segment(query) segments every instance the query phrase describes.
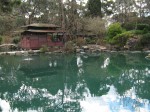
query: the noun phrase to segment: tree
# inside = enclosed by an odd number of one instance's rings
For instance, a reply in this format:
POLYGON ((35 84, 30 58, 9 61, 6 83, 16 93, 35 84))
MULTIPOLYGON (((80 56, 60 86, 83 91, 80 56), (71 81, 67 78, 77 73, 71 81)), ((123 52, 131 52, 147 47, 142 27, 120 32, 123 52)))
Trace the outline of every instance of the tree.
POLYGON ((8 36, 7 32, 9 32, 13 30, 16 25, 17 18, 19 17, 18 14, 17 8, 18 8, 21 2, 20 0, 0 0, 0 27, 1 25, 0 30, 0 35, 2 35, 7 34, 8 36))
POLYGON ((25 15, 28 20, 27 24, 30 24, 36 22, 50 23, 54 23, 58 20, 60 15, 59 14, 60 9, 59 2, 58 0, 37 0, 39 1, 35 0, 24 0, 22 3, 20 10, 21 9, 20 13, 21 11, 22 15, 25 15))
POLYGON ((99 0, 88 0, 88 7, 89 15, 91 15, 91 17, 99 17, 97 16, 102 17, 101 5, 101 1, 99 0))
POLYGON ((105 16, 111 16, 109 15, 113 14, 114 2, 115 1, 109 0, 103 0, 101 4, 102 10, 102 15, 105 16))
POLYGON ((81 31, 82 27, 82 23, 83 25, 82 21, 83 15, 84 17, 85 6, 83 6, 84 2, 80 0, 80 2, 79 0, 77 4, 76 0, 66 0, 66 2, 64 4, 64 8, 65 18, 66 28, 70 34, 74 36, 81 31))
POLYGON ((0 12, 7 13, 12 11, 13 7, 20 4, 22 2, 19 0, 0 0, 0 12))
POLYGON ((95 17, 93 18, 84 18, 84 31, 86 31, 86 33, 89 32, 98 36, 99 37, 104 37, 105 31, 106 33, 105 22, 107 22, 99 17, 95 17))

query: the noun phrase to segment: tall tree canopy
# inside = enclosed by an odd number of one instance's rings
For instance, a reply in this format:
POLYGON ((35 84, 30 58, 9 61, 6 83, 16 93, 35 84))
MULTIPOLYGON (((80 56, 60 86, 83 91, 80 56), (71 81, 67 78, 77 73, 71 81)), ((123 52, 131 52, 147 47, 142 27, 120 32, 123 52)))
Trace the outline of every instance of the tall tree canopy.
POLYGON ((102 17, 101 5, 101 1, 99 0, 89 0, 88 3, 88 7, 89 15, 91 15, 93 17, 99 17, 97 16, 102 17))
POLYGON ((0 12, 6 12, 4 13, 9 12, 11 12, 13 8, 15 5, 19 5, 21 2, 21 0, 0 0, 0 12))

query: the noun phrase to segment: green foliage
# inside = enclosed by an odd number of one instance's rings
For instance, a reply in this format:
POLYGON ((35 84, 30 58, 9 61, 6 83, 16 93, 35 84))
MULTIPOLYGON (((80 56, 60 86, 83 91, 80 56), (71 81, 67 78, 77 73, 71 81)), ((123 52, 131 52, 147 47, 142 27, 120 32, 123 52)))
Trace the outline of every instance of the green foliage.
POLYGON ((104 39, 99 39, 101 38, 97 39, 96 44, 99 45, 105 45, 105 43, 104 39))
POLYGON ((0 38, 0 44, 1 44, 3 39, 1 35, 0 38))
POLYGON ((16 36, 18 37, 14 37, 13 40, 14 45, 15 44, 18 44, 20 40, 20 37, 16 36))
POLYGON ((40 52, 43 53, 50 51, 49 50, 47 46, 46 45, 42 45, 41 49, 40 47, 40 52))
POLYGON ((112 39, 114 37, 117 35, 122 33, 123 31, 123 30, 120 23, 115 23, 111 24, 108 28, 107 34, 108 38, 112 39))
POLYGON ((131 32, 136 35, 139 35, 144 34, 144 31, 142 30, 132 30, 131 32))
POLYGON ((13 23, 12 25, 13 21, 10 17, 6 16, 0 16, 0 27, 1 25, 0 30, 0 35, 2 35, 9 31, 11 31, 13 27, 13 23))
POLYGON ((89 44, 96 44, 97 39, 95 38, 86 38, 86 43, 89 44))
POLYGON ((142 36, 140 41, 141 45, 145 46, 146 45, 150 45, 150 33, 149 33, 142 35, 142 36))
POLYGON ((125 46, 126 42, 127 42, 128 38, 132 38, 134 36, 132 32, 128 31, 129 32, 123 32, 125 33, 118 34, 111 39, 110 38, 109 43, 117 45, 120 47, 121 47, 125 46))
POLYGON ((114 6, 114 1, 110 0, 102 0, 104 1, 98 0, 88 0, 88 11, 89 11, 87 15, 90 16, 95 17, 99 17, 97 16, 102 17, 106 15, 110 15, 114 12, 112 10, 114 6))
POLYGON ((99 0, 89 0, 88 3, 88 8, 89 12, 92 17, 98 17, 96 16, 102 17, 101 6, 101 1, 99 0))
POLYGON ((13 8, 14 7, 15 7, 21 4, 21 0, 0 0, 0 11, 6 13, 11 12, 13 8))
POLYGON ((128 31, 130 30, 134 30, 136 26, 136 23, 134 22, 127 22, 123 24, 122 27, 128 31))
POLYGON ((150 29, 150 25, 148 24, 137 24, 137 30, 146 30, 150 29))
POLYGON ((112 0, 103 0, 101 4, 103 10, 102 11, 103 17, 105 15, 109 15, 113 14, 113 10, 111 9, 113 9, 115 5, 114 6, 114 1, 112 0))
POLYGON ((20 27, 25 25, 26 21, 26 19, 25 18, 21 16, 21 18, 19 15, 18 18, 17 16, 13 22, 14 23, 14 27, 20 27))

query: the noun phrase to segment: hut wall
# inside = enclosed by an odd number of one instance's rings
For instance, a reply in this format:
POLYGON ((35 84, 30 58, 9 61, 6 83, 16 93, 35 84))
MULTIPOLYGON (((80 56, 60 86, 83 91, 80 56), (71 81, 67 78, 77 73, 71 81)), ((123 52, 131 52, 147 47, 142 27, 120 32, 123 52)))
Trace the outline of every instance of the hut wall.
POLYGON ((31 50, 39 49, 44 45, 48 46, 49 47, 59 46, 59 47, 64 45, 65 44, 61 41, 63 40, 53 41, 52 39, 52 35, 42 34, 29 34, 27 35, 22 35, 21 46, 21 48, 26 49, 33 49, 31 50))
POLYGON ((43 46, 44 45, 48 46, 47 45, 47 37, 44 33, 44 35, 38 35, 39 44, 39 48, 43 46))
POLYGON ((23 36, 21 42, 21 48, 25 49, 29 49, 30 47, 30 42, 29 38, 31 37, 27 36, 23 36))
POLYGON ((37 35, 32 35, 30 38, 30 49, 38 49, 39 47, 39 41, 37 37, 37 35))

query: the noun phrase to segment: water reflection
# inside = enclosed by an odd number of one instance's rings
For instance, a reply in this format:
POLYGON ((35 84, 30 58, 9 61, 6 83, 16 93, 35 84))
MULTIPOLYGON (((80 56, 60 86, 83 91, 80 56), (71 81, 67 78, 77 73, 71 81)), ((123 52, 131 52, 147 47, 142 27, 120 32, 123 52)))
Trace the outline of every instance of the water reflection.
POLYGON ((4 112, 24 112, 100 112, 98 111, 105 112, 150 112, 150 62, 145 59, 145 54, 113 54, 105 53, 98 56, 89 56, 85 54, 76 56, 74 55, 50 55, 50 57, 47 55, 33 56, 32 59, 34 60, 27 61, 23 59, 26 57, 13 57, 11 56, 1 57, 0 64, 2 69, 0 71, 0 109, 4 112))

